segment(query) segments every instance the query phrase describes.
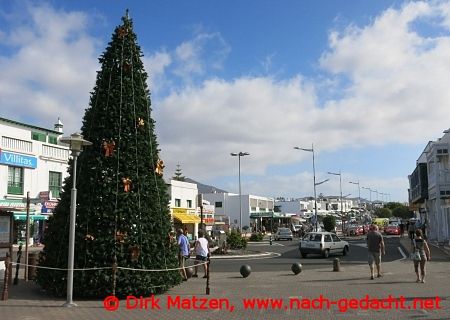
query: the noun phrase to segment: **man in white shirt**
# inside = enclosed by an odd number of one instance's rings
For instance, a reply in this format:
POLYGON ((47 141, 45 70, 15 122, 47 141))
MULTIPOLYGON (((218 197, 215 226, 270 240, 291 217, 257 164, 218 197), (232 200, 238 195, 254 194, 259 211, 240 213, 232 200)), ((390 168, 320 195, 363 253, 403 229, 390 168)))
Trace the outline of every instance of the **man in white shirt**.
POLYGON ((195 244, 194 250, 196 255, 195 262, 195 272, 193 276, 191 277, 198 277, 197 272, 198 268, 197 264, 203 263, 204 270, 204 274, 205 273, 203 278, 207 278, 208 272, 208 270, 207 261, 210 254, 208 241, 204 236, 204 231, 199 229, 198 234, 198 239, 195 244))

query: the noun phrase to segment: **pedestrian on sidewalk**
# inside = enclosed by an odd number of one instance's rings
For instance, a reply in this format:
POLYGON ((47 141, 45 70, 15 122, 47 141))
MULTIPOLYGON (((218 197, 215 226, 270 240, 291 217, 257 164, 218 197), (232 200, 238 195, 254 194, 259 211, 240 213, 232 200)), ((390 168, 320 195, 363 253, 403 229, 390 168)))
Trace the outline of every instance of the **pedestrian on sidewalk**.
POLYGON ((208 240, 204 237, 204 233, 203 230, 199 230, 198 233, 198 239, 195 244, 194 248, 196 256, 194 264, 195 264, 195 272, 193 276, 194 277, 198 277, 197 270, 198 272, 198 264, 203 263, 204 273, 204 277, 202 278, 207 278, 208 270, 207 261, 210 254, 209 245, 208 240))
POLYGON ((185 266, 185 261, 189 258, 190 252, 190 248, 188 238, 184 235, 184 231, 181 228, 177 230, 177 237, 179 249, 178 256, 180 271, 183 278, 183 281, 187 281, 187 276, 185 266))
POLYGON ((401 220, 399 225, 400 229, 400 237, 402 238, 404 234, 405 225, 403 221, 404 220, 401 220))
POLYGON ((417 278, 416 282, 425 283, 426 267, 426 262, 431 260, 429 247, 426 240, 423 237, 423 233, 421 229, 417 229, 415 232, 416 237, 413 241, 412 251, 419 251, 421 260, 414 260, 414 267, 417 278), (420 266, 420 272, 419 269, 419 264, 420 266))
POLYGON ((370 279, 373 280, 374 278, 374 263, 377 270, 377 277, 382 277, 381 268, 381 255, 385 255, 385 247, 383 238, 382 234, 378 230, 378 226, 373 223, 369 229, 367 236, 368 258, 368 262, 370 267, 371 277, 370 279))
POLYGON ((414 239, 415 229, 415 224, 411 221, 409 221, 408 231, 409 237, 411 241, 414 239))

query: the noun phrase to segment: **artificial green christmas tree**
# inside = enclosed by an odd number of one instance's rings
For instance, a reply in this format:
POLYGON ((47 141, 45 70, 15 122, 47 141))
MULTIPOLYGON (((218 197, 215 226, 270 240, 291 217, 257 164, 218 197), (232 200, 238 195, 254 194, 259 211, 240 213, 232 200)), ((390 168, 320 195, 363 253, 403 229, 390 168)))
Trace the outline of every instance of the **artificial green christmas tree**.
MULTIPOLYGON (((129 14, 122 18, 123 23, 115 29, 111 41, 100 59, 101 66, 91 98, 83 120, 82 135, 94 145, 85 148, 78 158, 77 175, 77 205, 75 247, 75 269, 87 269, 74 272, 74 297, 102 297, 114 294, 119 296, 134 295, 145 295, 162 292, 182 281, 178 270, 144 272, 139 270, 163 270, 177 268, 177 247, 168 238, 172 228, 168 206, 169 198, 166 185, 162 176, 164 165, 159 156, 154 122, 151 116, 149 91, 146 82, 147 76, 140 58, 142 54, 138 45, 129 14), (115 263, 119 268, 112 268, 115 263)), ((40 257, 40 266, 67 269, 70 197, 70 191, 73 179, 71 175, 66 181, 59 203, 48 225, 44 240, 45 247, 40 257)), ((39 269, 37 280, 42 287, 58 295, 64 295, 66 291, 67 272, 49 269, 39 269)), ((71 161, 68 172, 73 173, 71 161)))

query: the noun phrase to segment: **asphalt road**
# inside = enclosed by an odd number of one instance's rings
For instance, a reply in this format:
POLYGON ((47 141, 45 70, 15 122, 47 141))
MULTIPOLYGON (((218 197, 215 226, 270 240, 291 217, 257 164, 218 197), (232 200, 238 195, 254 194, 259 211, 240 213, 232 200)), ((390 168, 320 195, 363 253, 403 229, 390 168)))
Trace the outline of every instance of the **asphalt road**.
MULTIPOLYGON (((334 258, 338 257, 341 262, 341 266, 352 264, 367 264, 367 249, 364 237, 354 237, 352 238, 343 238, 350 243, 350 251, 348 255, 344 257, 340 255, 332 256, 328 258, 323 258, 319 255, 310 255, 306 258, 301 258, 299 253, 298 246, 299 241, 296 237, 293 241, 273 241, 273 246, 268 243, 270 242, 252 243, 248 245, 248 249, 256 251, 277 253, 277 256, 265 257, 255 257, 232 259, 211 259, 211 271, 222 272, 239 272, 240 267, 244 264, 250 265, 252 272, 277 271, 290 270, 293 263, 298 262, 302 264, 304 268, 313 269, 322 268, 328 264, 332 269, 334 258)), ((400 244, 398 236, 385 236, 386 251, 386 255, 382 257, 382 261, 388 262, 404 258, 399 250, 400 244)))

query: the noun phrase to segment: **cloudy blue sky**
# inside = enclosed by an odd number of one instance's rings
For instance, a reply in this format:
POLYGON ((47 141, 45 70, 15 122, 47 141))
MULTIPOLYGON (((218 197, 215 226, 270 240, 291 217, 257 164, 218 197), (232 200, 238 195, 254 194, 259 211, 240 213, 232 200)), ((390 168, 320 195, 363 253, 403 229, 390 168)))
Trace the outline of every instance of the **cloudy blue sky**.
MULTIPOLYGON (((428 141, 438 139, 450 125, 450 1, 373 1, 365 0, 327 1, 323 0, 299 1, 290 0, 164 1, 20 1, 0 0, 0 116, 48 128, 60 117, 68 134, 78 130, 99 68, 98 61, 121 17, 128 7, 142 49, 152 95, 152 107, 167 177, 172 176, 178 163, 187 177, 234 192, 238 191, 238 159, 230 156, 230 152, 248 151, 251 155, 241 159, 242 193, 270 196, 299 197, 313 194, 311 153, 295 150, 294 146, 309 148, 315 146, 317 180, 331 179, 318 187, 318 193, 339 195, 339 177, 327 175, 327 171, 342 172, 343 193, 358 197, 358 187, 348 181, 360 181, 360 185, 389 195, 392 201, 407 201, 408 175, 414 170, 416 162, 428 141)), ((369 191, 361 188, 361 196, 369 199, 369 191)), ((387 201, 388 196, 377 195, 387 201)))

